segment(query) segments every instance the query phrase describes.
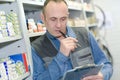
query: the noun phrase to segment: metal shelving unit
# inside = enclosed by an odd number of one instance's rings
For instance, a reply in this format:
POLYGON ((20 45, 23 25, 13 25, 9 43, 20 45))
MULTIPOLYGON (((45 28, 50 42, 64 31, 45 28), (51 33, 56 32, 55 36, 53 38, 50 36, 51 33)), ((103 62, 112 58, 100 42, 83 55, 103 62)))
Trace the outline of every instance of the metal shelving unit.
MULTIPOLYGON (((11 36, 13 35, 11 35, 7 32, 8 33, 8 35, 4 37, 5 36, 1 37, 0 38, 0 59, 2 59, 12 55, 16 55, 21 53, 25 53, 27 55, 31 54, 27 51, 26 45, 27 47, 27 44, 25 44, 25 37, 22 35, 24 34, 22 28, 21 24, 19 24, 20 21, 18 15, 19 17, 19 11, 18 7, 19 9, 17 2, 14 0, 0 0, 0 11, 4 11, 5 12, 5 16, 4 17, 8 17, 7 14, 11 14, 9 13, 14 12, 16 17, 17 14, 17 17, 15 18, 19 19, 15 21, 18 21, 19 28, 17 25, 16 29, 20 31, 18 34, 16 30, 15 35, 11 36)), ((25 74, 18 76, 18 79, 16 80, 22 80, 27 77, 30 76, 30 72, 31 71, 25 73, 25 74)), ((0 24, 0 29, 2 32, 2 29, 6 29, 6 32, 7 30, 7 28, 2 28, 0 24)), ((11 20, 14 20, 14 18, 12 17, 10 17, 11 20)), ((10 21, 6 20, 6 24, 7 23, 10 21)), ((8 25, 5 26, 8 27, 8 25)), ((9 18, 7 18, 5 18, 7 19, 9 18)), ((29 60, 28 63, 29 64, 29 60)), ((27 65, 29 66, 31 65, 27 65)), ((12 21, 11 22, 12 24, 12 21)))

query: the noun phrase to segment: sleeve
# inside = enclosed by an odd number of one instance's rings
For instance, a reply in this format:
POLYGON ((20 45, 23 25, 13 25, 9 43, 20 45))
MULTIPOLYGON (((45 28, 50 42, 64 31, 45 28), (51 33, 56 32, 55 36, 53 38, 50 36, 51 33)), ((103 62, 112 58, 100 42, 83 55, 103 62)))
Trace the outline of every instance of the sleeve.
POLYGON ((63 76, 64 72, 65 72, 69 69, 71 68, 70 65, 70 59, 62 54, 61 52, 57 52, 59 53, 54 57, 52 61, 48 66, 48 68, 45 68, 44 63, 44 62, 41 57, 37 55, 37 53, 32 46, 32 51, 33 65, 33 80, 58 80, 63 76))
POLYGON ((97 41, 95 39, 90 32, 89 37, 90 43, 92 51, 95 64, 99 65, 102 64, 103 64, 103 69, 102 67, 101 71, 104 77, 104 80, 110 80, 110 76, 111 77, 113 72, 113 68, 110 62, 101 49, 98 45, 97 41))

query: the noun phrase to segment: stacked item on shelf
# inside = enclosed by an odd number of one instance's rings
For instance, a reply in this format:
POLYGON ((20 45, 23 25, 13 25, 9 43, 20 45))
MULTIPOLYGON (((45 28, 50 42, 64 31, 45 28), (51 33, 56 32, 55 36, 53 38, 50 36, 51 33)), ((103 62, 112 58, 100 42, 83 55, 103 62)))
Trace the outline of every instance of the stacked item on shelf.
POLYGON ((74 18, 76 19, 69 19, 67 24, 71 27, 85 27, 85 20, 83 20, 79 18, 74 18))
POLYGON ((70 27, 74 26, 74 19, 69 18, 68 22, 67 23, 70 27))
POLYGON ((72 8, 78 9, 82 7, 81 3, 80 5, 80 0, 77 1, 73 0, 66 0, 68 5, 68 7, 74 7, 72 8))
POLYGON ((0 11, 0 38, 7 37, 8 35, 7 36, 6 23, 7 21, 6 20, 5 11, 0 11))
POLYGON ((42 32, 46 31, 46 30, 43 23, 41 22, 43 21, 37 21, 39 22, 35 23, 34 19, 30 18, 32 19, 28 19, 27 22, 28 31, 29 33, 38 32, 42 32))
POLYGON ((88 21, 89 25, 91 24, 95 24, 96 23, 96 19, 95 16, 90 16, 92 17, 88 17, 88 21))
POLYGON ((37 32, 37 26, 35 24, 34 19, 28 19, 27 22, 28 26, 28 30, 30 33, 35 32, 37 32))
POLYGON ((85 20, 83 20, 79 18, 75 18, 74 21, 74 23, 76 27, 80 27, 81 25, 81 27, 85 27, 85 20))
POLYGON ((18 20, 17 14, 13 12, 11 12, 7 14, 6 15, 5 11, 0 11, 0 38, 8 37, 9 36, 13 36, 20 35, 20 30, 18 20))
POLYGON ((6 15, 7 19, 7 26, 8 36, 13 36, 21 34, 20 33, 19 25, 18 18, 17 14, 14 12, 12 11, 6 15))
MULTIPOLYGON (((92 6, 91 2, 86 3, 88 2, 84 2, 84 9, 87 11, 93 11, 93 4, 92 6)), ((89 1, 91 0, 87 0, 89 1)))
POLYGON ((15 80, 19 79, 20 76, 25 74, 25 73, 29 71, 28 69, 28 65, 27 58, 25 53, 20 53, 18 54, 9 56, 5 58, 1 58, 0 61, 0 80, 15 80))

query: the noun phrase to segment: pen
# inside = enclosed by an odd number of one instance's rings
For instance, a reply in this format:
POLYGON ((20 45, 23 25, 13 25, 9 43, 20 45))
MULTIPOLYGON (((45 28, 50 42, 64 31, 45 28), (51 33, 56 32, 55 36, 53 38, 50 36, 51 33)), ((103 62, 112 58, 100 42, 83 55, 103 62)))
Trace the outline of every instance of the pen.
MULTIPOLYGON (((65 38, 69 37, 70 36, 66 35, 61 31, 59 31, 65 38)), ((78 44, 76 45, 80 47, 81 47, 80 43, 78 44)))
POLYGON ((62 31, 58 31, 66 38, 70 36, 65 35, 62 31))

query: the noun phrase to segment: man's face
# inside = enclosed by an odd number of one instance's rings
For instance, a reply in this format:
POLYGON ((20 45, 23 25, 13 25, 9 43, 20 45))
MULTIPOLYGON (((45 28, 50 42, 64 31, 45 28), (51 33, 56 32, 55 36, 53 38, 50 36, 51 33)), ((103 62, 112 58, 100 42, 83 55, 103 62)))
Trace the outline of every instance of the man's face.
POLYGON ((43 17, 43 20, 47 29, 49 32, 51 34, 56 37, 60 37, 61 35, 62 34, 58 31, 61 31, 65 33, 66 33, 66 27, 68 16, 68 10, 67 6, 64 2, 56 3, 52 1, 48 3, 45 9, 45 13, 43 17))

